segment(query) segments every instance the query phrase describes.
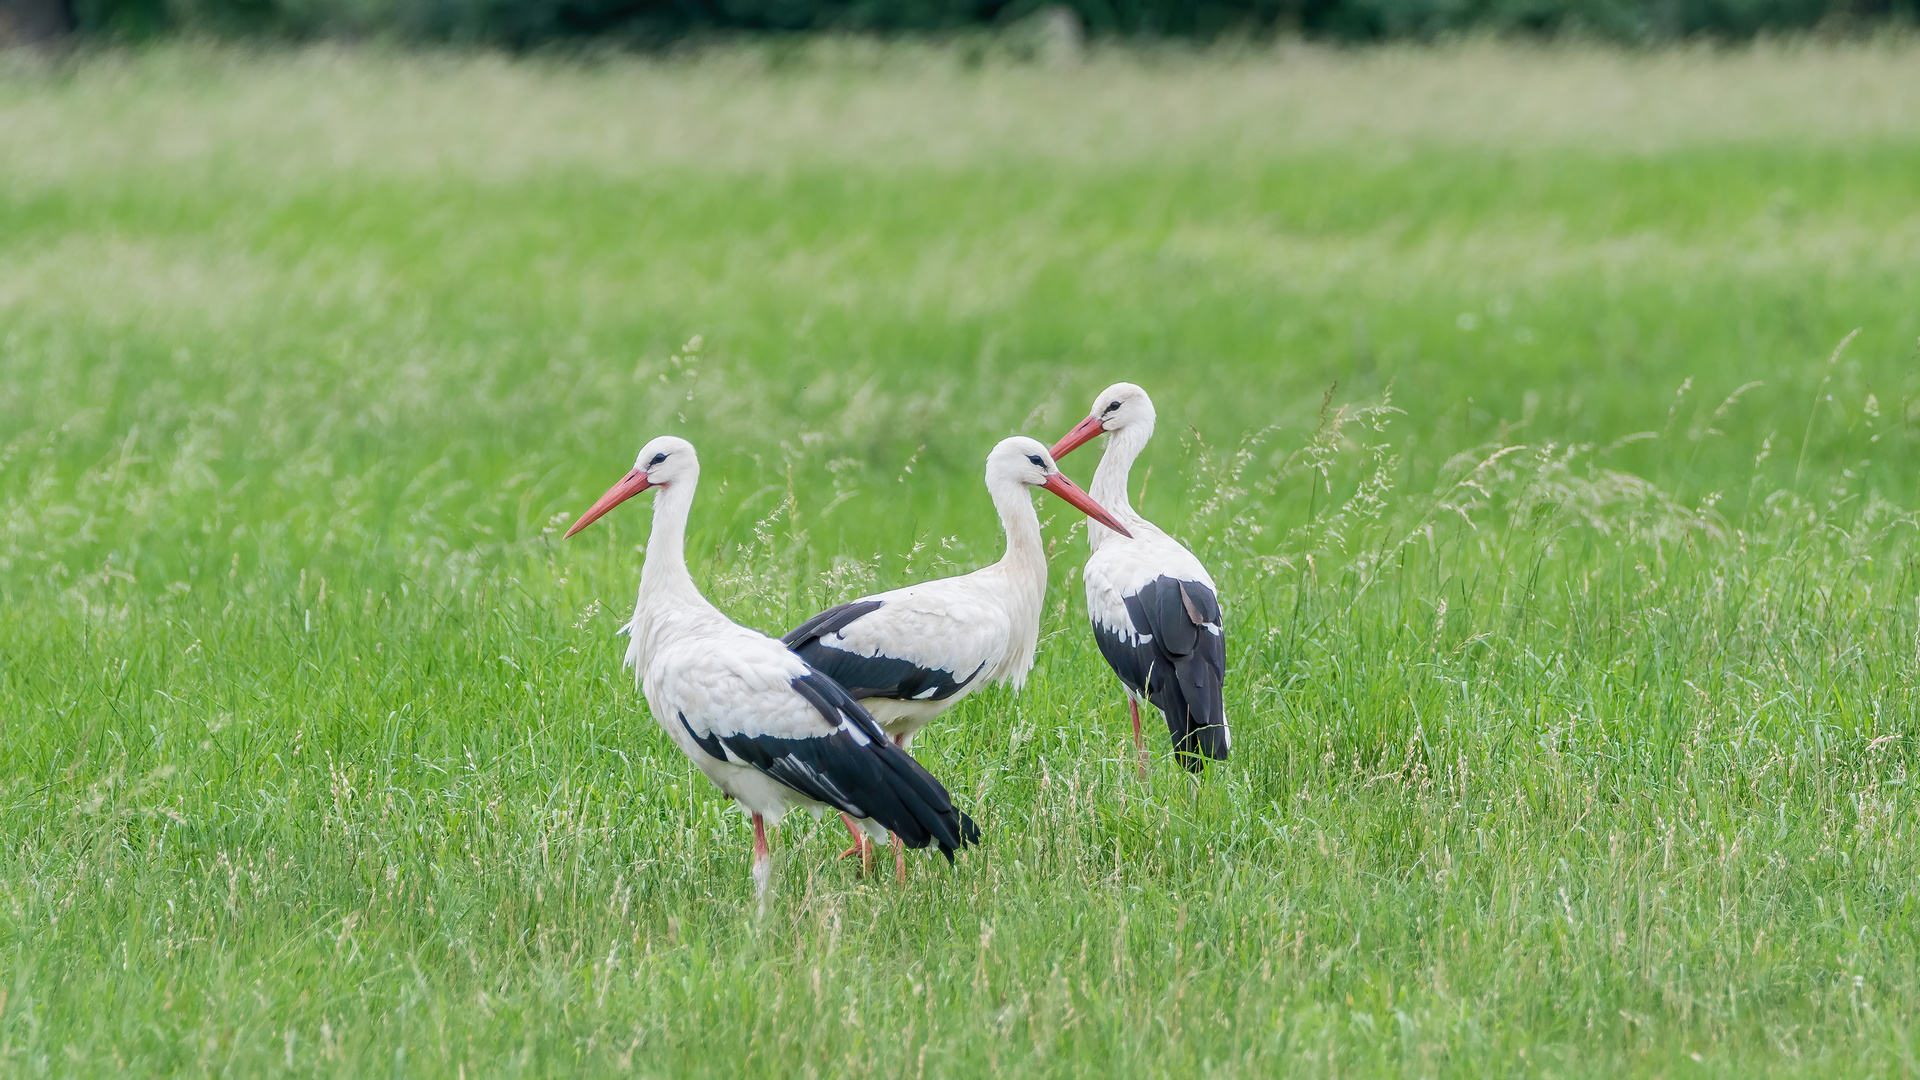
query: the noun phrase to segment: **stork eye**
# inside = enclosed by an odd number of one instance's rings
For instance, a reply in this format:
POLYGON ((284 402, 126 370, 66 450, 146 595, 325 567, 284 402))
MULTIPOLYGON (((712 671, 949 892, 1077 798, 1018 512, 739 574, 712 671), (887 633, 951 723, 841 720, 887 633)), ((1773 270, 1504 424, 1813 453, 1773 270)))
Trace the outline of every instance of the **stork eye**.
POLYGON ((1104 412, 1106 413, 1110 413, 1116 410, 1120 407, 1121 403, 1117 400, 1109 403, 1104 412))
POLYGON ((657 466, 666 460, 668 455, 664 453, 658 453, 649 461, 648 466, 650 468, 657 466))
POLYGON ((1028 455, 1028 460, 1034 465, 1038 467, 1045 468, 1045 461, 1038 455, 1028 455))

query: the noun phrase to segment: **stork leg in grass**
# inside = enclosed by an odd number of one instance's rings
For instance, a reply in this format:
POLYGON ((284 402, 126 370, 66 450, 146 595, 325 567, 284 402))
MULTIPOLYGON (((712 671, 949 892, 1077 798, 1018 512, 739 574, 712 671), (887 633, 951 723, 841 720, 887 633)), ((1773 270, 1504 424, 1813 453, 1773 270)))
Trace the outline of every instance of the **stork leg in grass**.
POLYGON ((1130 693, 1127 697, 1130 712, 1139 778, 1143 780, 1147 778, 1150 762, 1150 755, 1143 732, 1137 700, 1130 693))
POLYGON ((1136 512, 1130 504, 1126 486, 1131 466, 1151 438, 1156 414, 1144 389, 1119 382, 1097 397, 1090 415, 1053 446, 1057 459, 1103 433, 1111 436, 1090 485, 1093 496, 1125 524, 1130 532, 1116 532, 1095 521, 1087 530, 1091 552, 1083 572, 1089 616, 1099 648, 1127 691, 1144 778, 1147 763, 1144 739, 1140 733, 1138 703, 1144 699, 1163 713, 1177 758, 1192 771, 1199 771, 1207 760, 1227 760, 1231 737, 1223 702, 1224 640, 1222 613, 1211 577, 1189 550, 1136 512))
POLYGON ((765 831, 763 814, 756 812, 751 815, 754 839, 751 873, 757 897, 763 898, 771 875, 771 866, 770 853, 765 831))
MULTIPOLYGON (((871 841, 850 816, 842 812, 841 817, 852 837, 852 845, 839 853, 838 858, 843 859, 857 855, 861 858, 861 874, 867 874, 873 870, 874 855, 871 841)), ((893 846, 895 857, 896 880, 904 883, 906 874, 904 850, 896 841, 893 846)), ((904 750, 903 737, 893 734, 892 741, 904 750)))
MULTIPOLYGON (((980 687, 997 681, 1020 687, 1033 664, 1047 579, 1046 554, 1030 490, 1044 489, 1121 536, 1128 528, 1061 473, 1048 449, 1032 438, 1012 437, 998 443, 986 458, 985 483, 1001 522, 1006 544, 1002 559, 973 573, 929 581, 843 603, 809 618, 781 640, 816 669, 838 680, 875 718, 903 751, 926 724, 980 687)), ((869 855, 863 830, 847 819, 855 841, 841 856, 869 855)), ((897 872, 904 874, 903 854, 896 848, 897 872)))
POLYGON ((765 829, 791 809, 838 810, 870 837, 892 836, 909 848, 937 845, 951 863, 955 851, 980 839, 975 822, 955 808, 945 788, 887 735, 845 689, 770 637, 733 623, 703 597, 694 584, 684 559, 684 534, 700 471, 693 446, 684 439, 660 436, 643 447, 634 467, 566 531, 570 538, 623 501, 651 488, 659 489, 625 656, 656 720, 710 781, 751 815, 754 839, 752 869, 756 892, 763 902, 771 867, 765 829))

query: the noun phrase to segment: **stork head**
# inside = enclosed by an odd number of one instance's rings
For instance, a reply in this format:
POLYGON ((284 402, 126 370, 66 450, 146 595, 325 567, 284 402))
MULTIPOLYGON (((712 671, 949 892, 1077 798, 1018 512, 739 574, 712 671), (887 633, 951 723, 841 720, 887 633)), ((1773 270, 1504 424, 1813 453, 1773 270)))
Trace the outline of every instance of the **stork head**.
POLYGON ((1122 382, 1109 387, 1096 398, 1088 416, 1054 445, 1052 451, 1055 458, 1061 458, 1100 434, 1131 428, 1141 428, 1150 433, 1156 417, 1151 400, 1144 389, 1135 384, 1122 382))
POLYGON ((675 483, 690 483, 698 479, 699 465, 693 445, 686 440, 675 436, 660 436, 648 442, 641 450, 632 469, 576 520, 563 537, 571 537, 624 501, 650 488, 670 486, 675 483))
POLYGON ((1047 448, 1037 440, 1026 437, 1011 437, 998 443, 987 457, 986 480, 990 489, 1011 483, 1046 489, 1106 527, 1127 536, 1132 535, 1122 524, 1061 472, 1047 448))

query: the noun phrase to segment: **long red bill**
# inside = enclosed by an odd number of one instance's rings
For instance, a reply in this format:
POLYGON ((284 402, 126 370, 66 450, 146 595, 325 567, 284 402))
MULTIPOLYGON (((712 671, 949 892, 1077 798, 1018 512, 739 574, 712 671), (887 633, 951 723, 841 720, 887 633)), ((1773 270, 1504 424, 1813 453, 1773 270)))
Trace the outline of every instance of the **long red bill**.
POLYGON ((1117 532, 1124 536, 1131 537, 1130 531, 1086 493, 1063 474, 1056 473, 1047 479, 1042 486, 1104 526, 1117 532))
POLYGON ((580 517, 564 534, 563 539, 570 538, 621 503, 653 486, 644 471, 635 468, 615 484, 580 517))
POLYGON ((1057 461, 1103 432, 1101 417, 1089 416, 1060 439, 1051 449, 1051 456, 1057 461))

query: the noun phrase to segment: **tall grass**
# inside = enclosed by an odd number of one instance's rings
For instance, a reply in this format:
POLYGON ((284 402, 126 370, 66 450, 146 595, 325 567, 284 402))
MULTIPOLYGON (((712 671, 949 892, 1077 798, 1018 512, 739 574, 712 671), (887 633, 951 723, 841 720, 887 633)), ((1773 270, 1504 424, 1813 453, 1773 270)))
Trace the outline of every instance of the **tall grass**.
POLYGON ((1901 1075, 1913 1072, 1919 864, 1912 795, 1920 616, 1915 567, 1912 118, 1890 109, 1874 134, 1841 139, 1804 119, 1847 111, 1814 88, 1845 59, 1861 85, 1899 101, 1911 57, 1791 49, 1711 57, 1451 52, 1161 66, 1106 57, 1116 88, 1077 72, 755 71, 743 58, 585 69, 350 53, 106 55, 56 75, 17 67, 0 90, 0 131, 41 133, 46 154, 0 159, 0 829, 0 1061, 18 1073, 750 1074, 1901 1075), (977 565, 998 552, 979 464, 1002 433, 1058 434, 1115 377, 1146 383, 1164 422, 1135 479, 1143 507, 1206 558, 1227 598, 1236 761, 1197 782, 1166 763, 1133 780, 1123 704, 1079 612, 1079 526, 1043 507, 1055 566, 1038 667, 1023 693, 972 697, 915 747, 988 832, 954 870, 916 861, 905 889, 836 862, 837 822, 783 825, 769 914, 753 916, 743 823, 661 736, 617 660, 648 514, 636 504, 565 545, 557 533, 660 430, 692 436, 709 464, 690 546, 703 587, 738 620, 773 631, 856 592, 977 565), (1418 138, 1358 114, 1296 127, 1210 104, 1223 80, 1300 101, 1377 65, 1485 97, 1485 122, 1449 127, 1437 102, 1418 138), (1576 105, 1621 70, 1625 86, 1802 86, 1793 109, 1623 120, 1488 92, 1538 75, 1576 105), (330 141, 286 135, 282 100, 303 100, 330 141), (1159 90, 1165 109, 1112 121, 1111 98, 1159 90), (1050 95, 1051 110, 1009 121, 1009 89, 1050 95), (900 141, 935 101, 949 127, 900 141))

